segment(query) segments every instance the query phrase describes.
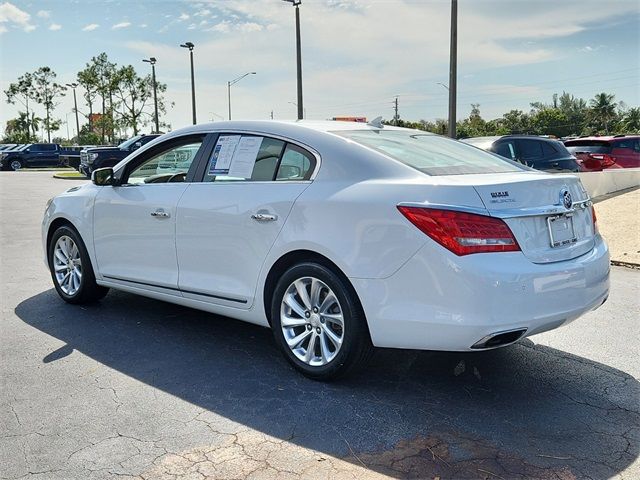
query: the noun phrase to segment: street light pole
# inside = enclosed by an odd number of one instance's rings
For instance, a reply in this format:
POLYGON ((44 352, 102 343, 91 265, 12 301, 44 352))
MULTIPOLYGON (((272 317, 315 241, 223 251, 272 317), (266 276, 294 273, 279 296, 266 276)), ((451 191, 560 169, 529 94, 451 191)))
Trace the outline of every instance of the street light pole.
POLYGON ((157 93, 156 78, 155 69, 156 57, 151 57, 148 59, 143 59, 143 62, 150 63, 152 68, 152 79, 154 98, 154 113, 155 129, 155 133, 159 133, 159 121, 158 114, 157 93))
POLYGON ((240 76, 233 80, 227 82, 228 92, 228 119, 231 120, 231 100, 230 87, 249 75, 254 75, 257 73, 255 72, 249 72, 240 76))
POLYGON ((192 118, 194 126, 197 123, 196 118, 196 107, 195 92, 194 69, 194 65, 193 54, 194 44, 191 42, 184 42, 186 43, 179 45, 184 48, 188 48, 190 53, 191 78, 192 102, 192 118))
POLYGON ((301 48, 300 19, 299 7, 303 0, 283 0, 290 3, 295 7, 296 35, 296 50, 297 72, 297 109, 298 121, 304 118, 303 96, 302 83, 302 71, 301 48))
POLYGON ((450 61, 449 84, 449 136, 454 139, 456 138, 456 102, 457 80, 457 0, 452 0, 451 5, 451 20, 450 43, 450 61))
POLYGON ((74 106, 76 125, 76 134, 79 138, 79 130, 80 132, 79 126, 78 111, 77 106, 76 89, 78 85, 78 84, 74 82, 74 83, 67 84, 65 85, 71 88, 72 88, 73 92, 74 102, 74 106))

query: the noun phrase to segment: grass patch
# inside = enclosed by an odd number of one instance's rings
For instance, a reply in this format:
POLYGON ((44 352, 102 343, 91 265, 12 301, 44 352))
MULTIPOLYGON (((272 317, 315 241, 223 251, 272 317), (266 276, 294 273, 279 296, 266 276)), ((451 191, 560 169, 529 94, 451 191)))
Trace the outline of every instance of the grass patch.
POLYGON ((83 174, 79 172, 70 170, 71 171, 60 171, 54 174, 53 176, 54 178, 63 179, 71 179, 84 180, 88 180, 86 176, 83 174))

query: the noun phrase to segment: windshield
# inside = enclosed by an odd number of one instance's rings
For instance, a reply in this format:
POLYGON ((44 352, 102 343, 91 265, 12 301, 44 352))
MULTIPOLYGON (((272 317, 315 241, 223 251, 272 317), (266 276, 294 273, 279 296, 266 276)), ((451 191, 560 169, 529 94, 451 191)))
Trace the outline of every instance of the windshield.
POLYGON ((134 143, 142 138, 142 135, 138 135, 131 138, 125 141, 118 145, 118 148, 123 149, 127 149, 134 143))
POLYGON ((457 141, 431 134, 415 131, 393 131, 355 130, 357 131, 338 131, 334 133, 377 151, 429 175, 451 175, 497 173, 529 170, 521 165, 504 158, 457 141))

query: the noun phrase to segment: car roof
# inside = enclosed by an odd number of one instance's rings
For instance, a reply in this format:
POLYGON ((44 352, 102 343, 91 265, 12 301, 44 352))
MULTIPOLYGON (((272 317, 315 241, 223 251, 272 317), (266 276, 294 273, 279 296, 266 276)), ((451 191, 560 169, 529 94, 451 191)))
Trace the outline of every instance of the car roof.
POLYGON ((610 142, 616 140, 633 139, 640 138, 640 135, 619 135, 613 136, 609 135, 607 136, 590 136, 574 138, 566 141, 566 143, 573 142, 589 141, 593 141, 610 142))

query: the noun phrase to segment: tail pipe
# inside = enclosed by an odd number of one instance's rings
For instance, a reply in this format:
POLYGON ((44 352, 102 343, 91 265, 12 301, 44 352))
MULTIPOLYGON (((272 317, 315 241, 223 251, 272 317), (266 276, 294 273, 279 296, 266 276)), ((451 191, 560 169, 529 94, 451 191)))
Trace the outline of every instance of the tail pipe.
POLYGON ((487 335, 470 347, 472 349, 489 349, 504 346, 515 342, 521 338, 525 333, 527 329, 524 328, 510 330, 497 332, 487 335))

